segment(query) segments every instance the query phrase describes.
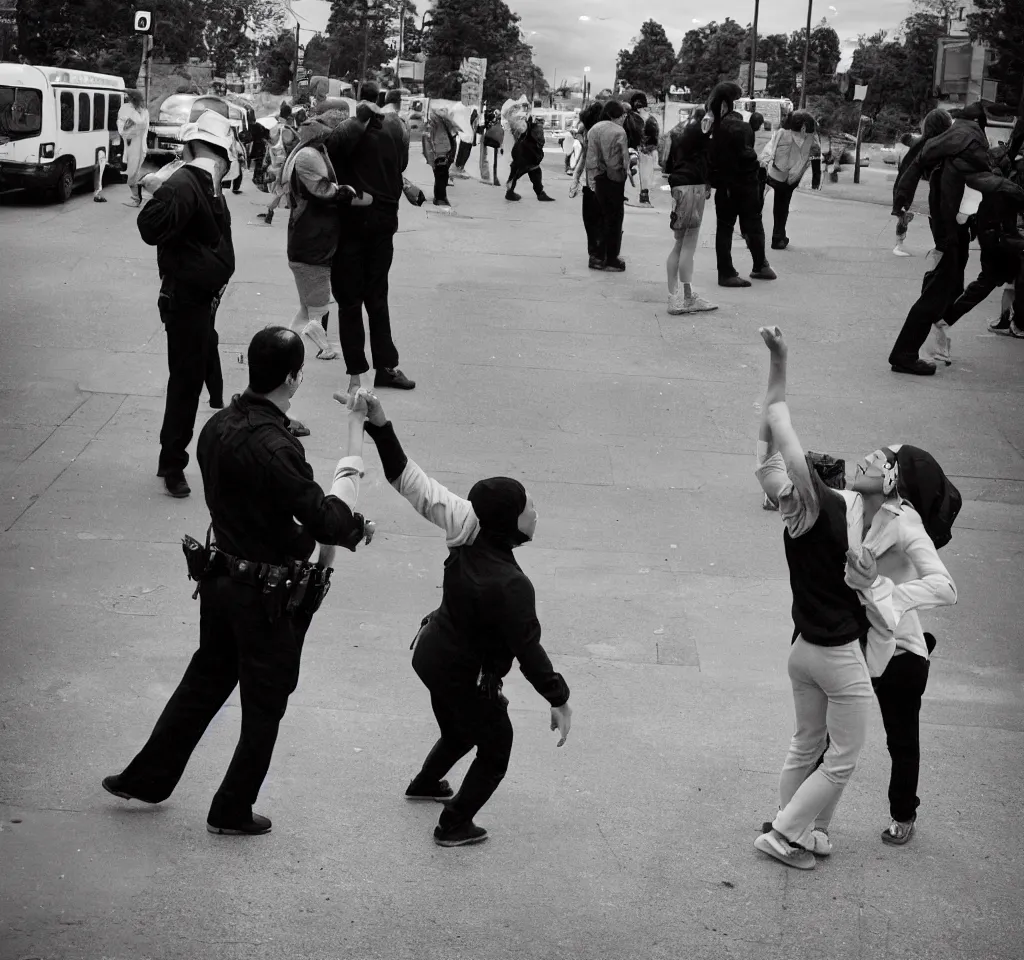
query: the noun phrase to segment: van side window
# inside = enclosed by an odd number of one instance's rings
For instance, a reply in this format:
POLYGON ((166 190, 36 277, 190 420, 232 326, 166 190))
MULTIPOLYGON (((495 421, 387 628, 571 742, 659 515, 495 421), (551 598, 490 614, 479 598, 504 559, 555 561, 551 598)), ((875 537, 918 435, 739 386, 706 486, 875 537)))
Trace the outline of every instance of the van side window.
POLYGON ((105 111, 105 95, 101 93, 95 93, 93 96, 93 117, 92 130, 98 130, 103 129, 105 111))
POLYGON ((69 132, 74 130, 75 120, 75 111, 74 96, 71 92, 65 91, 60 92, 60 116, 61 114, 60 128, 62 131, 69 132))
POLYGON ((120 94, 110 94, 108 102, 107 125, 108 132, 117 132, 117 118, 122 103, 120 94))
POLYGON ((90 100, 88 93, 81 92, 78 98, 78 132, 86 132, 91 129, 90 100))

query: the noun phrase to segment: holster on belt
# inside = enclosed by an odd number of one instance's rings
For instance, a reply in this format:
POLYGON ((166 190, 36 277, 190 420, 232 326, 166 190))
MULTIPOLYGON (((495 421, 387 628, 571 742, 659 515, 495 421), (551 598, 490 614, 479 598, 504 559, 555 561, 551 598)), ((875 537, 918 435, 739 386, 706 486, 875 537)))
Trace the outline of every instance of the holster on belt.
POLYGON ((201 580, 211 574, 213 565, 213 556, 216 551, 211 545, 212 523, 208 529, 205 546, 197 540, 189 535, 185 535, 182 539, 182 545, 187 565, 188 579, 198 582, 192 598, 196 599, 199 592, 201 580))
POLYGON ((482 668, 479 675, 477 684, 479 693, 481 698, 491 700, 504 700, 502 695, 503 681, 499 674, 487 670, 482 668))

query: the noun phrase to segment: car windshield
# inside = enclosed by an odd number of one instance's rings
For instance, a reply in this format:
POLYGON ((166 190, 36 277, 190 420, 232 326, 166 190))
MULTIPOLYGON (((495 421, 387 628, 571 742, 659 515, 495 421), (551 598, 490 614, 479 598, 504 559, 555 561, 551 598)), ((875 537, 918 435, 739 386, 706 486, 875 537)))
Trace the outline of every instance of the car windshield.
POLYGON ((0 85, 0 143, 31 137, 40 134, 42 123, 42 91, 35 89, 0 85))
POLYGON ((201 115, 205 112, 211 110, 226 118, 229 118, 229 111, 228 104, 224 101, 215 97, 204 97, 196 100, 192 106, 190 118, 190 122, 196 122, 201 115))
POLYGON ((187 122, 194 97, 190 95, 175 94, 164 100, 159 109, 158 122, 173 123, 182 123, 187 122))

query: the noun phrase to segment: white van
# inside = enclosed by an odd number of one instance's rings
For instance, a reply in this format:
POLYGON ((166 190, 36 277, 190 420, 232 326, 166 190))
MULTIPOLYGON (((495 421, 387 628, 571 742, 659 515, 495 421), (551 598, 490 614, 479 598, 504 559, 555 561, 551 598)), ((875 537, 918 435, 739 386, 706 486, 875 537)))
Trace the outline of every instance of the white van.
POLYGON ((101 151, 114 171, 118 170, 123 147, 115 125, 123 101, 125 85, 120 77, 70 69, 0 62, 0 187, 18 187, 51 193, 61 202, 68 201, 77 182, 92 179, 101 151))

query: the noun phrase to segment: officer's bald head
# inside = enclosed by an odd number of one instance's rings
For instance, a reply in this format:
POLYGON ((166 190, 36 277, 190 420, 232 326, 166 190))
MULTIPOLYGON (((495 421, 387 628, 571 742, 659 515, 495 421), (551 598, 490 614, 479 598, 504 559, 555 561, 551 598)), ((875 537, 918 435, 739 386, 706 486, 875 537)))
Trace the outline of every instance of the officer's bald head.
POLYGON ((304 364, 305 350, 301 337, 287 327, 277 325, 265 327, 254 335, 248 347, 249 389, 254 393, 266 395, 281 387, 289 376, 296 377, 304 364))

